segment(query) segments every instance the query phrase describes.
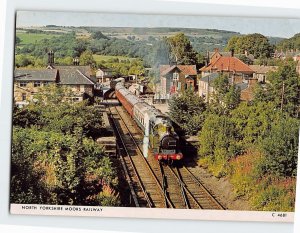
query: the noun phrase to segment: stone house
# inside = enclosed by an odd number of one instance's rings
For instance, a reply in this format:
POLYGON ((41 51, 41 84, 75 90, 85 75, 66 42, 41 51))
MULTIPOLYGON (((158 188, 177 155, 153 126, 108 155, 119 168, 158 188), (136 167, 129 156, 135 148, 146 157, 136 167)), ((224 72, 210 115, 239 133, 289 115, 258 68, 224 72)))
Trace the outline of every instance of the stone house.
POLYGON ((273 66, 257 65, 250 65, 250 68, 254 71, 253 78, 257 79, 258 82, 263 83, 264 83, 268 82, 267 77, 267 73, 271 71, 275 71, 279 68, 277 66, 273 66))
POLYGON ((30 101, 34 101, 34 95, 38 93, 40 88, 45 86, 49 84, 55 84, 59 83, 59 74, 57 69, 16 69, 14 72, 14 99, 16 105, 21 106, 27 105, 30 101))
POLYGON ((62 86, 67 87, 71 90, 72 96, 68 97, 73 101, 76 102, 82 101, 86 99, 93 99, 94 95, 94 86, 96 82, 96 79, 92 77, 91 73, 91 68, 88 66, 57 66, 56 69, 57 67, 59 74, 60 80, 61 81, 57 84, 62 86))
POLYGON ((34 95, 38 93, 41 87, 50 84, 50 83, 67 87, 70 89, 70 96, 67 98, 75 102, 81 101, 85 99, 93 99, 94 95, 94 86, 96 81, 91 75, 91 68, 88 66, 49 66, 44 69, 16 69, 14 73, 14 95, 15 103, 19 106, 25 105, 34 100, 34 95))

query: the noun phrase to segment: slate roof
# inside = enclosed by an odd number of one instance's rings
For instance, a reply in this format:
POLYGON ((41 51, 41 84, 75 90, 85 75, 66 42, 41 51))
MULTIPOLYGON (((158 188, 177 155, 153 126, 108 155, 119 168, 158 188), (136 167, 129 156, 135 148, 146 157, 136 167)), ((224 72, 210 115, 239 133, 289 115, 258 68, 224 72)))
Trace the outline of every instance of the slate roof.
POLYGON ((272 66, 256 65, 250 65, 249 67, 256 73, 266 74, 267 72, 272 71, 276 71, 278 67, 276 66, 272 66))
POLYGON ((160 68, 160 72, 161 76, 164 76, 176 68, 177 68, 185 75, 197 75, 197 70, 195 65, 165 65, 161 65, 160 68))
POLYGON ((90 72, 91 74, 90 67, 88 66, 57 66, 60 78, 60 84, 65 85, 94 85, 95 83, 90 77, 90 72))
MULTIPOLYGON (((201 78, 200 81, 201 81, 208 83, 209 81, 211 87, 212 86, 213 86, 214 79, 215 81, 220 75, 220 73, 213 73, 208 75, 207 75, 201 78)), ((235 87, 240 89, 241 91, 247 89, 248 87, 248 83, 239 83, 235 84, 235 87)))
POLYGON ((88 77, 90 77, 92 75, 92 71, 90 66, 86 65, 87 66, 80 65, 82 66, 76 66, 70 65, 72 66, 68 65, 70 66, 57 65, 56 67, 55 65, 55 69, 61 70, 62 69, 77 69, 82 72, 82 73, 88 77))
POLYGON ((55 82, 56 81, 57 73, 58 72, 57 69, 15 69, 14 74, 14 79, 17 81, 51 81, 55 82))
POLYGON ((248 83, 237 83, 239 84, 235 84, 236 88, 240 88, 241 91, 247 89, 248 87, 248 83))
POLYGON ((254 73, 254 71, 246 64, 237 58, 235 57, 224 57, 222 56, 218 58, 218 59, 204 67, 201 68, 200 71, 208 71, 212 70, 223 71, 235 72, 240 73, 254 73))
POLYGON ((219 73, 212 73, 210 74, 205 76, 200 79, 200 81, 202 81, 208 83, 208 82, 212 83, 213 81, 219 77, 219 73))

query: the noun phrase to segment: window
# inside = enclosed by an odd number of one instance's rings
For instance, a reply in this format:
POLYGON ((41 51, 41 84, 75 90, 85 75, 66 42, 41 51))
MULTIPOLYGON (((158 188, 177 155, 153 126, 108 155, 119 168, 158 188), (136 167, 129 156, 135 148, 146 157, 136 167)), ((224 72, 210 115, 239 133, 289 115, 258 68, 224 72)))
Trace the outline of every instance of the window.
POLYGON ((21 87, 26 87, 27 85, 27 83, 25 82, 20 82, 19 85, 21 87))
POLYGON ((22 93, 22 101, 26 101, 26 94, 24 93, 22 93))
POLYGON ((40 87, 41 86, 41 82, 39 81, 35 81, 34 83, 34 87, 40 87))
POLYGON ((174 72, 173 75, 173 81, 178 81, 179 79, 179 73, 178 72, 174 72))
POLYGON ((178 82, 177 88, 179 92, 181 89, 181 82, 178 82))

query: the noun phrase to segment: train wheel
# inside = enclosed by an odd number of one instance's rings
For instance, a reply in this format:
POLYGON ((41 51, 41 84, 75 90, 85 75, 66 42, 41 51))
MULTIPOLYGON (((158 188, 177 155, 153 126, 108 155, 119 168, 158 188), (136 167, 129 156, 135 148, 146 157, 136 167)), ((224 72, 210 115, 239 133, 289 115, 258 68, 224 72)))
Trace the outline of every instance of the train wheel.
POLYGON ((170 167, 172 165, 174 161, 172 159, 168 159, 167 163, 170 167))

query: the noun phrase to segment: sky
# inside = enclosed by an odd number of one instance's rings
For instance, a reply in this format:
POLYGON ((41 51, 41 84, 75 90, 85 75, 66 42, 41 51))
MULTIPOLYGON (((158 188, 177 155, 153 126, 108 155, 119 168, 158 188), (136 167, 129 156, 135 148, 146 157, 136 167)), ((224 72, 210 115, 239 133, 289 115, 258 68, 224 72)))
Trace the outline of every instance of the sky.
POLYGON ((17 11, 16 27, 43 26, 53 24, 53 25, 64 26, 90 26, 113 27, 177 27, 190 28, 213 29, 226 30, 238 32, 243 34, 256 33, 260 33, 266 36, 282 37, 287 38, 291 37, 297 33, 300 33, 300 19, 288 19, 266 18, 254 18, 232 17, 191 16, 159 15, 120 14, 104 13, 86 13, 64 12, 23 11, 17 11))

